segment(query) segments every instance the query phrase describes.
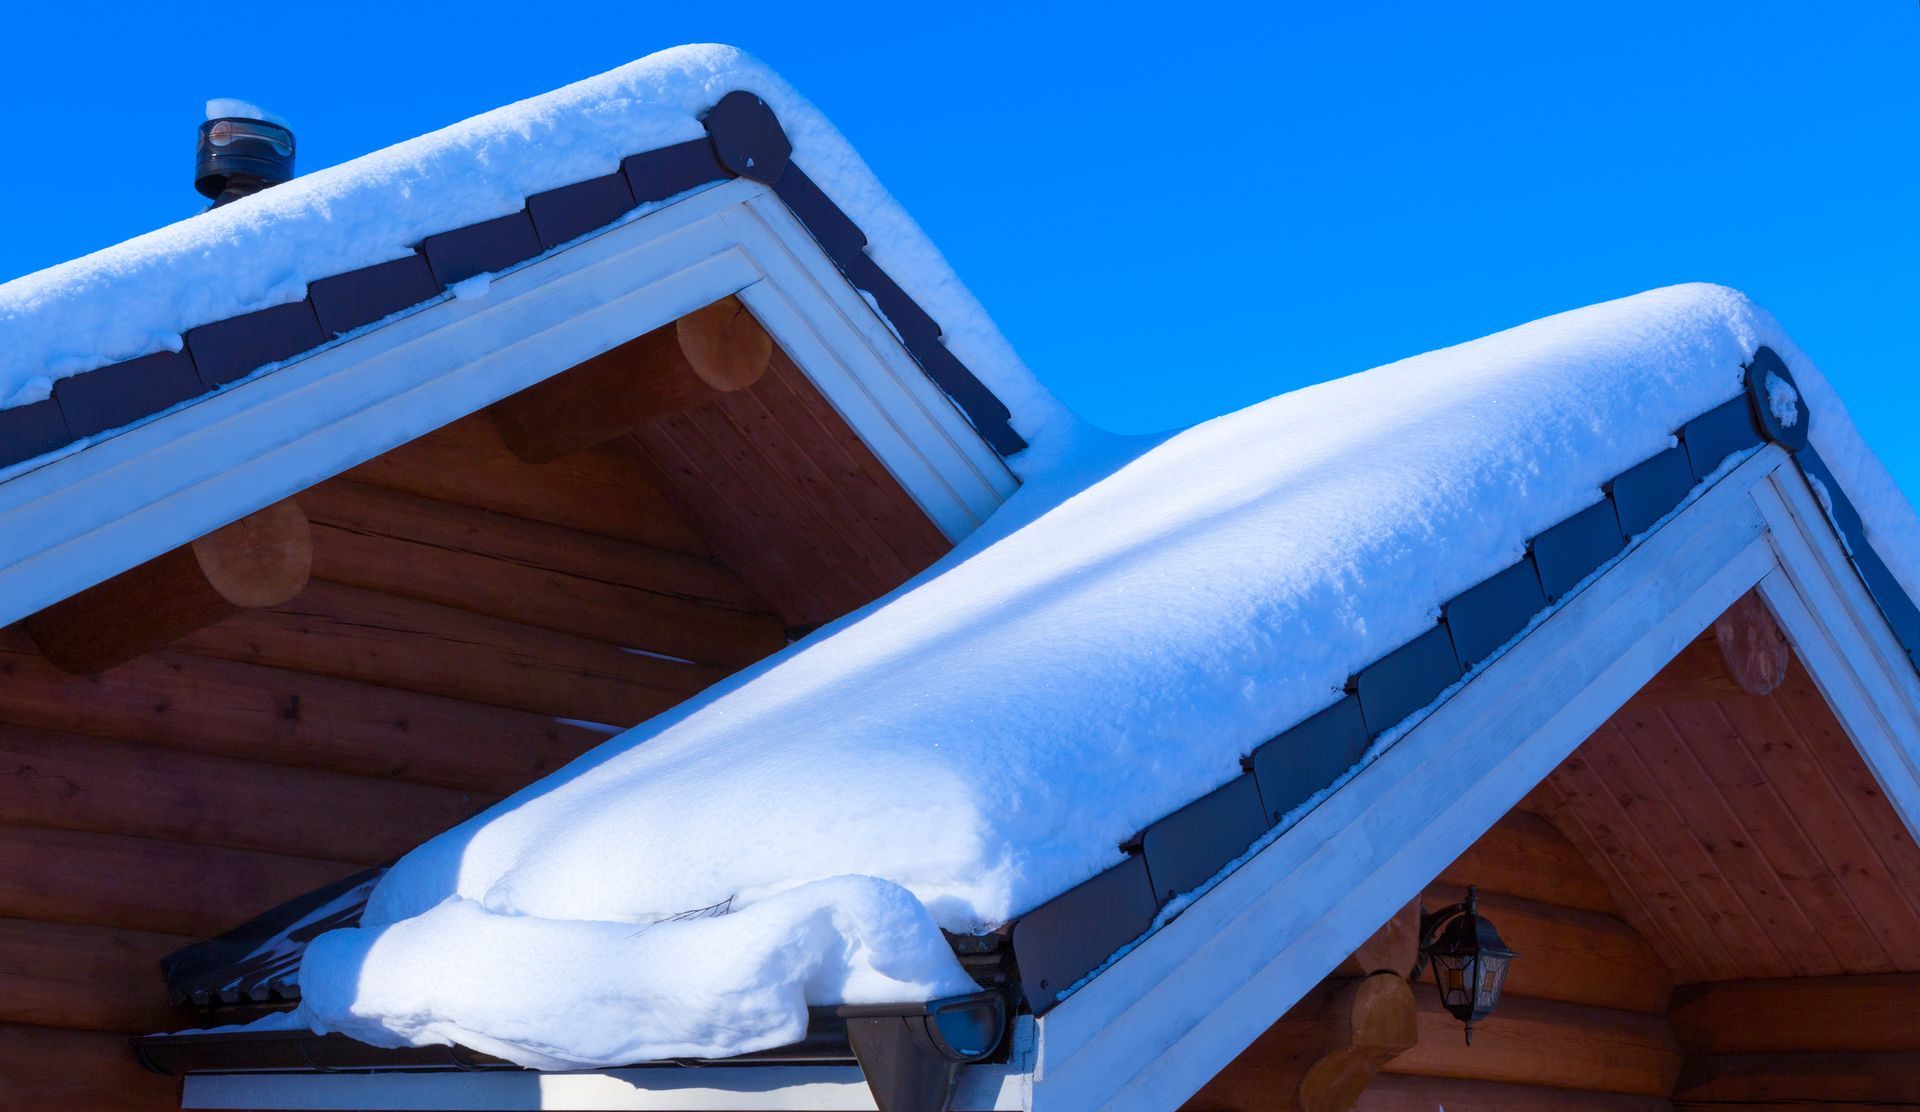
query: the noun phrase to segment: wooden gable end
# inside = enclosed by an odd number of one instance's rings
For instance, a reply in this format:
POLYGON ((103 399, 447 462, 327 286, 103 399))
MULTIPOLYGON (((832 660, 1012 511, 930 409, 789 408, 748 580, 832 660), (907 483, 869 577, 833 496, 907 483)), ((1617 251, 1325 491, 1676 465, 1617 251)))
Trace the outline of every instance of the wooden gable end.
MULTIPOLYGON (((159 958, 317 887, 394 858, 623 729, 663 711, 906 580, 943 554, 950 544, 786 353, 773 349, 768 370, 741 387, 689 390, 671 406, 614 423, 544 462, 527 462, 507 445, 514 427, 495 410, 471 414, 291 496, 311 528, 310 575, 291 601, 207 615, 206 623, 93 675, 69 675, 36 646, 32 618, 0 631, 0 911, 0 1088, 59 1106, 176 1107, 179 1081, 136 1072, 121 1036, 209 1021, 168 1011, 159 958)), ((595 407, 593 389, 573 401, 595 407)))
POLYGON ((1197 1093, 1190 1109, 1353 1108, 1377 1112, 1445 1108, 1648 1110, 1796 1105, 1859 1109, 1920 1101, 1914 1066, 1920 1046, 1920 847, 1756 593, 1750 594, 1688 645, 1421 893, 1427 908, 1456 903, 1470 884, 1505 943, 1518 952, 1499 1006, 1466 1043, 1429 982, 1412 984, 1418 1038, 1390 1049, 1333 1100, 1304 1079, 1298 1047, 1325 1032, 1309 1025, 1329 994, 1375 968, 1345 963, 1197 1093))

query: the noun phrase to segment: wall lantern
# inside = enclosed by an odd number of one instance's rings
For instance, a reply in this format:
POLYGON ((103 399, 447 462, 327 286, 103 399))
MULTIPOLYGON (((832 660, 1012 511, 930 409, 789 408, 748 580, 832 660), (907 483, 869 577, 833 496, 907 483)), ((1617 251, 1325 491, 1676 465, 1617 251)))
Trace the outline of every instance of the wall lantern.
POLYGON ((1466 1043, 1471 1044, 1473 1024, 1489 1015, 1496 1008, 1514 952, 1505 946, 1491 923, 1478 914, 1476 888, 1469 886, 1465 900, 1432 913, 1421 910, 1419 958, 1408 980, 1417 982, 1423 969, 1431 962, 1442 1003, 1446 1010, 1465 1024, 1466 1043))

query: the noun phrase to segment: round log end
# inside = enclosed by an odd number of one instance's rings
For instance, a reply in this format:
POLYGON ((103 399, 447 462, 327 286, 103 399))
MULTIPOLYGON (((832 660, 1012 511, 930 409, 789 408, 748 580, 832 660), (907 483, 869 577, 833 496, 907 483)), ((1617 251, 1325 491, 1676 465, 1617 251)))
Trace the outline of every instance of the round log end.
POLYGON ((715 390, 729 392, 753 385, 766 371, 772 355, 772 339, 737 298, 730 296, 679 318, 676 325, 679 344, 688 364, 700 379, 715 390))
POLYGON ((192 547, 206 581, 227 601, 243 609, 278 606, 297 597, 306 585, 312 568, 312 539, 308 519, 296 503, 289 499, 273 504, 194 541, 192 547))

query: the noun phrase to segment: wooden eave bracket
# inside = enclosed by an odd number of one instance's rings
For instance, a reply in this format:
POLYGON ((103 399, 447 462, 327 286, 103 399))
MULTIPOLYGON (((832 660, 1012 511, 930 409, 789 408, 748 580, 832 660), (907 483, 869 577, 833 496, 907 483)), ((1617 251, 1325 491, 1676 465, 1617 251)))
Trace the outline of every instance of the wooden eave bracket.
POLYGON ((737 298, 730 295, 496 403, 488 411, 508 448, 520 459, 533 463, 546 463, 626 434, 646 421, 701 404, 756 384, 770 367, 772 339, 737 298))
POLYGON ((282 500, 80 592, 23 619, 20 624, 42 654, 59 669, 75 675, 96 675, 243 610, 276 606, 296 598, 306 586, 312 566, 312 541, 308 519, 293 499, 282 500))

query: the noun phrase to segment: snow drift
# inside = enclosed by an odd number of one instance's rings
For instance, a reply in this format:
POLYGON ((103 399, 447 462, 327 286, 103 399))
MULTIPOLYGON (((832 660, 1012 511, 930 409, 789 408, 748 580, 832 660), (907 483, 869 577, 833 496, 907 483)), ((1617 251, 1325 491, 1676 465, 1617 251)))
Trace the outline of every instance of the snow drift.
POLYGON ((1253 745, 1335 700, 1346 676, 1430 626, 1442 601, 1522 556, 1527 538, 1598 499, 1600 482, 1673 444, 1669 430, 1741 392, 1741 364, 1763 343, 1786 357, 1813 407, 1813 433, 1888 552, 1914 552, 1915 516, 1862 445, 1822 379, 1765 313, 1730 289, 1686 285, 1589 308, 1284 396, 1161 439, 1117 439, 1079 428, 988 526, 911 584, 783 654, 634 730, 407 856, 376 888, 363 926, 316 941, 302 970, 304 1022, 379 1044, 451 1040, 531 1064, 609 1064, 672 1055, 741 1052, 791 1041, 804 1022, 804 1003, 928 997, 968 987, 934 927, 976 932, 1006 921, 1117 861, 1127 836, 1230 778, 1253 745), (719 904, 731 910, 709 918, 674 918, 719 904))

